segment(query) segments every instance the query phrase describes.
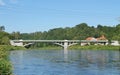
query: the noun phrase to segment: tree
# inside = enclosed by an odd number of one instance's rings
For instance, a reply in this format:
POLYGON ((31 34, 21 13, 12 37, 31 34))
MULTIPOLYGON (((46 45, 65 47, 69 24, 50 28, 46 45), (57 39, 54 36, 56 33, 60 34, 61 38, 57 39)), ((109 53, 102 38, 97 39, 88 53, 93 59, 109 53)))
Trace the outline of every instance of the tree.
POLYGON ((4 31, 5 29, 5 27, 4 26, 0 26, 0 31, 4 31))
POLYGON ((6 32, 2 32, 4 31, 0 32, 0 44, 4 45, 2 44, 7 45, 9 44, 9 40, 10 34, 9 34, 6 32))
POLYGON ((4 36, 3 38, 2 36, 1 43, 3 45, 9 45, 10 44, 9 37, 8 36, 4 36))
POLYGON ((71 27, 61 28, 55 28, 48 31, 41 32, 25 33, 20 34, 20 32, 14 32, 13 31, 12 36, 14 36, 14 39, 21 39, 19 38, 26 39, 34 39, 49 40, 53 40, 51 39, 58 40, 63 40, 65 39, 70 40, 74 39, 75 40, 83 40, 87 38, 88 37, 94 37, 96 38, 102 36, 100 35, 104 35, 108 38, 106 39, 114 40, 112 39, 117 40, 118 40, 120 32, 120 24, 119 24, 115 27, 111 27, 106 25, 104 26, 99 24, 97 27, 89 26, 85 23, 82 23, 75 26, 76 27, 72 27, 70 28, 71 27))
POLYGON ((20 39, 20 34, 21 36, 20 32, 14 32, 11 34, 13 38, 11 39, 20 39))

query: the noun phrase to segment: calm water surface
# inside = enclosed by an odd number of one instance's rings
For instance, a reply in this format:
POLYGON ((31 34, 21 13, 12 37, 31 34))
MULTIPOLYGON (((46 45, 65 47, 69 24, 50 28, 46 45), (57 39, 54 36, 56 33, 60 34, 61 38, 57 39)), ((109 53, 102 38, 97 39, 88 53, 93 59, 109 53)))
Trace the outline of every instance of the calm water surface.
POLYGON ((101 50, 97 51, 93 50, 69 50, 65 52, 62 50, 34 50, 24 51, 20 50, 22 51, 12 51, 10 55, 10 58, 13 64, 14 68, 14 75, 120 75, 120 52, 118 51, 110 51, 104 50, 106 51, 101 50))

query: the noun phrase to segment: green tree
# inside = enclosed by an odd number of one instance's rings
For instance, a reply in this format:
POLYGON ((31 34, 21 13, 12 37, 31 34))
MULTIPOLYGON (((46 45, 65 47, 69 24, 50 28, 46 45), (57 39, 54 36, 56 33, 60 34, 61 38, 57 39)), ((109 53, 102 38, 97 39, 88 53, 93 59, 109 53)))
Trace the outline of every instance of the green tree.
POLYGON ((5 27, 4 26, 0 26, 0 31, 4 31, 5 29, 5 27))
POLYGON ((50 40, 54 39, 55 40, 63 40, 65 39, 70 40, 74 39, 72 40, 83 40, 87 38, 88 37, 94 37, 96 38, 102 36, 100 35, 104 35, 108 38, 106 39, 114 40, 112 39, 116 40, 119 39, 120 35, 119 37, 120 31, 120 24, 116 25, 116 27, 113 26, 113 27, 106 25, 104 26, 99 24, 97 27, 90 26, 85 23, 80 23, 82 24, 79 24, 73 27, 59 28, 50 29, 49 31, 39 32, 28 33, 24 33, 20 34, 20 32, 16 32, 12 33, 12 36, 14 36, 14 39, 21 39, 19 38, 26 39, 42 39, 46 40, 44 39, 50 40))
POLYGON ((17 40, 21 38, 20 35, 21 35, 20 32, 12 32, 11 37, 12 35, 12 39, 17 39, 17 40))
POLYGON ((9 44, 9 40, 10 34, 6 32, 2 31, 0 31, 0 44, 8 45, 9 44))
POLYGON ((2 36, 1 43, 3 45, 9 45, 10 44, 10 40, 8 36, 4 36, 3 38, 2 36))

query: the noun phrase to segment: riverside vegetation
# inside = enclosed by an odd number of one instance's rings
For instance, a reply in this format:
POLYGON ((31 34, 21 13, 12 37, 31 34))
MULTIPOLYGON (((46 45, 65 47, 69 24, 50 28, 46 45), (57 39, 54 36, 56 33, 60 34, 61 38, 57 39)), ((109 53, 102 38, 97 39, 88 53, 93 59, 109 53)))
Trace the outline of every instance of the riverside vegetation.
POLYGON ((9 56, 8 51, 5 47, 6 46, 0 46, 0 75, 12 75, 12 66, 9 60, 8 54, 9 56))
POLYGON ((12 70, 13 70, 11 62, 9 60, 9 51, 12 50, 25 49, 21 47, 15 47, 8 45, 0 45, 0 75, 13 75, 12 70))
POLYGON ((119 50, 120 47, 118 46, 105 45, 96 45, 84 46, 74 45, 76 46, 72 46, 68 49, 75 50, 119 50))

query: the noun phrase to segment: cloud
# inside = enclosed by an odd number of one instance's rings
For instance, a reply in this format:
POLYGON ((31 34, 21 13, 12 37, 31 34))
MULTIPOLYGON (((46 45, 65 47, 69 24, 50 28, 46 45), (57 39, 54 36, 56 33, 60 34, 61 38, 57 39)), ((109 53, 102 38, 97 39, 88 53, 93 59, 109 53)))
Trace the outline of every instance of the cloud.
POLYGON ((0 6, 4 6, 5 4, 3 0, 0 0, 0 6))

